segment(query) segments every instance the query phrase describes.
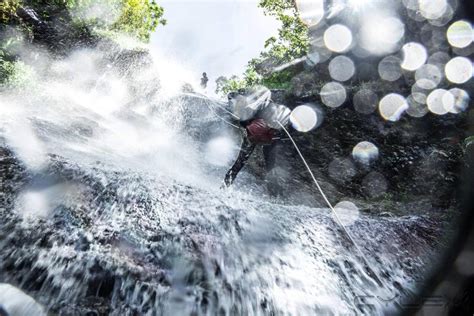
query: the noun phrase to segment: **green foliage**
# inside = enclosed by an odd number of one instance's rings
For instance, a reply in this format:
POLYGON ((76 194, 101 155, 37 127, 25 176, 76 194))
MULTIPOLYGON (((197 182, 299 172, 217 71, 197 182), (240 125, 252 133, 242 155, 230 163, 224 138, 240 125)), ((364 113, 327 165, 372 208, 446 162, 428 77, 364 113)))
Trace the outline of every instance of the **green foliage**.
POLYGON ((163 17, 164 11, 162 7, 157 4, 155 0, 87 0, 3 0, 0 4, 0 23, 5 24, 10 23, 18 7, 23 6, 32 8, 39 14, 40 18, 47 20, 57 12, 63 9, 69 10, 74 18, 73 22, 76 27, 82 27, 86 26, 93 29, 97 28, 102 31, 112 31, 121 32, 137 38, 143 41, 148 41, 150 35, 160 24, 165 25, 166 21, 163 17))
POLYGON ((9 78, 13 75, 14 71, 14 63, 9 61, 5 60, 3 56, 0 55, 0 85, 2 85, 6 84, 9 78))
POLYGON ((468 148, 470 146, 474 146, 474 136, 470 136, 466 138, 465 137, 464 144, 464 148, 468 148))
POLYGON ((260 59, 271 58, 277 59, 279 63, 285 63, 305 55, 309 47, 309 40, 307 27, 299 16, 294 1, 290 0, 261 0, 259 6, 264 9, 265 15, 275 16, 282 24, 281 28, 278 31, 278 38, 273 37, 267 40, 265 44, 266 51, 262 52, 260 59))
POLYGON ((261 80, 261 84, 265 86, 270 89, 290 89, 291 85, 291 79, 293 78, 294 74, 293 72, 284 70, 282 71, 273 73, 266 77, 265 77, 261 80))
POLYGON ((283 65, 305 55, 308 51, 309 45, 308 29, 299 16, 293 0, 261 0, 259 6, 263 9, 265 14, 276 17, 281 23, 281 27, 278 31, 278 37, 271 37, 265 43, 265 49, 258 58, 253 59, 250 61, 242 79, 235 78, 231 80, 226 80, 227 84, 218 85, 216 93, 225 93, 232 90, 236 87, 245 87, 256 84, 261 84, 273 89, 287 89, 291 86, 290 81, 295 74, 289 69, 285 69, 278 71, 273 70, 278 66, 283 65))
POLYGON ((0 24, 6 24, 10 22, 12 18, 15 14, 20 2, 20 0, 2 0, 2 2, 0 2, 0 24))
POLYGON ((164 10, 153 0, 41 0, 0 0, 0 33, 2 37, 0 43, 0 84, 3 85, 8 82, 16 82, 20 77, 16 76, 22 73, 23 66, 15 60, 15 45, 21 44, 23 38, 32 38, 33 33, 30 25, 18 17, 16 13, 19 7, 27 7, 35 10, 41 20, 46 22, 57 19, 71 27, 71 37, 75 36, 79 38, 92 36, 88 30, 93 30, 97 36, 103 36, 107 34, 113 37, 117 34, 126 34, 145 42, 149 40, 150 35, 160 24, 165 25, 167 20, 163 19, 164 10))
POLYGON ((9 61, 4 58, 0 52, 0 87, 12 87, 19 88, 23 87, 27 85, 32 81, 31 79, 34 75, 33 70, 22 62, 18 61, 9 61))
POLYGON ((148 41, 151 33, 156 29, 159 24, 165 25, 167 21, 162 18, 164 11, 155 1, 141 0, 124 0, 122 3, 122 10, 120 16, 113 26, 113 28, 119 31, 125 32, 143 40, 148 41))

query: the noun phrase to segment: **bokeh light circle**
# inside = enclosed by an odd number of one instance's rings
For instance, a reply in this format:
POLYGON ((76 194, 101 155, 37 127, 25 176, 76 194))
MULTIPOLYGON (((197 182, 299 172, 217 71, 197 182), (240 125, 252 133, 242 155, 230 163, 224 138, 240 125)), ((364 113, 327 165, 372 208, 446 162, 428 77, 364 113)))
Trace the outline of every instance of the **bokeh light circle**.
POLYGON ((427 21, 432 25, 439 27, 445 26, 447 24, 451 21, 454 15, 454 10, 450 4, 448 3, 443 14, 439 17, 435 19, 431 19, 427 21))
POLYGON ((374 171, 365 176, 362 182, 362 187, 365 194, 370 197, 378 197, 385 193, 387 191, 388 187, 388 183, 384 176, 381 173, 374 171))
POLYGON ((426 99, 426 95, 423 102, 418 102, 413 95, 409 95, 406 100, 408 105, 406 112, 409 116, 413 117, 418 118, 425 116, 429 111, 425 103, 426 99))
POLYGON ((335 216, 333 213, 334 220, 344 226, 349 226, 355 223, 360 216, 359 208, 353 203, 349 201, 341 201, 334 206, 334 210, 336 214, 335 216))
POLYGON ((401 59, 395 56, 387 56, 379 62, 378 69, 379 76, 384 80, 389 81, 395 81, 399 79, 402 75, 401 68, 401 59))
POLYGON ((320 92, 321 99, 323 103, 329 107, 335 108, 341 106, 345 101, 347 96, 346 91, 343 85, 339 83, 335 82, 329 82, 323 86, 320 92))
POLYGON ((422 44, 411 42, 404 45, 402 49, 403 55, 403 60, 401 66, 402 68, 410 71, 414 71, 421 67, 426 61, 428 56, 426 49, 422 44))
POLYGON ((218 166, 228 166, 234 158, 236 146, 232 139, 225 137, 216 137, 218 138, 211 139, 206 145, 205 157, 208 162, 213 165, 218 166))
POLYGON ((378 102, 378 98, 377 96, 372 90, 368 89, 361 89, 354 95, 353 102, 354 107, 357 112, 364 114, 370 114, 374 112, 376 110, 378 102))
POLYGON ((418 3, 419 5, 419 9, 422 16, 428 19, 437 19, 442 17, 445 13, 447 9, 448 5, 446 0, 419 0, 418 3))
POLYGON ((370 54, 375 55, 383 55, 395 52, 399 47, 399 43, 403 37, 405 32, 405 26, 398 17, 392 15, 392 14, 382 10, 383 11, 371 11, 361 17, 362 22, 359 33, 360 39, 360 46, 370 54))
POLYGON ((460 48, 464 48, 468 46, 473 42, 474 32, 472 26, 469 22, 460 20, 455 22, 448 28, 447 33, 447 39, 450 45, 454 47, 460 48))
POLYGON ((404 97, 400 95, 395 93, 391 93, 382 98, 379 104, 379 110, 380 114, 385 120, 394 121, 398 121, 403 113, 408 107, 408 105, 404 97))
POLYGON ((379 151, 377 147, 373 143, 366 141, 364 141, 359 143, 355 146, 354 147, 352 151, 352 156, 354 160, 364 164, 369 164, 378 158, 379 154, 379 151))
POLYGON ((324 36, 324 42, 326 47, 331 51, 339 53, 347 51, 351 45, 353 39, 351 30, 347 27, 341 24, 336 24, 331 26, 325 31, 324 36))
POLYGON ((454 105, 452 109, 449 111, 452 113, 459 113, 464 111, 468 108, 470 100, 470 96, 469 95, 465 90, 458 88, 453 88, 448 91, 453 95, 454 99, 454 105))
POLYGON ((437 87, 441 81, 443 76, 442 72, 437 66, 429 64, 425 64, 416 70, 415 77, 417 85, 424 89, 433 89, 437 87))
POLYGON ((416 83, 412 85, 411 90, 411 95, 418 103, 425 104, 426 102, 426 98, 430 91, 430 90, 422 88, 415 82, 416 83))
POLYGON ((443 52, 439 51, 432 54, 428 59, 427 63, 430 64, 434 65, 440 68, 440 69, 444 68, 445 64, 450 60, 450 55, 445 52, 443 52))
POLYGON ((299 15, 301 19, 305 23, 310 26, 317 25, 323 19, 325 11, 324 8, 324 0, 296 0, 295 2, 298 10, 299 15))
POLYGON ((464 57, 455 57, 448 62, 445 67, 445 71, 446 77, 449 81, 453 83, 460 84, 464 83, 471 79, 473 75, 473 67, 472 63, 468 58, 464 57))
POLYGON ((290 121, 293 127, 298 131, 303 132, 307 132, 315 128, 318 122, 318 117, 317 113, 313 107, 309 105, 300 105, 293 110, 290 115, 290 121))
POLYGON ((345 56, 338 56, 330 61, 328 68, 330 75, 333 80, 342 81, 346 81, 350 79, 354 75, 355 71, 355 66, 352 60, 345 56))
POLYGON ((427 103, 429 111, 437 115, 443 115, 451 111, 454 106, 454 101, 455 103, 454 97, 450 92, 444 89, 436 89, 429 94, 427 98, 427 103))
POLYGON ((347 158, 334 158, 328 166, 328 173, 331 178, 341 183, 343 183, 351 180, 357 173, 356 168, 352 160, 347 158))

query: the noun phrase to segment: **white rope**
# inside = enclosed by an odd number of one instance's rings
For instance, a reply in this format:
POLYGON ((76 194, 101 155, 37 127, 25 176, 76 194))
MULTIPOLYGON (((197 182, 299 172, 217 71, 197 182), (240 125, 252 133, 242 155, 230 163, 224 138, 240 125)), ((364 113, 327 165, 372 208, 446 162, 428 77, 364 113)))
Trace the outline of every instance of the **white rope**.
POLYGON ((293 138, 288 131, 284 126, 284 125, 277 121, 282 128, 288 136, 300 157, 318 189, 326 203, 332 211, 338 223, 341 227, 351 242, 357 250, 359 254, 363 260, 367 268, 371 273, 373 278, 381 285, 383 284, 380 279, 374 271, 374 270, 370 268, 369 263, 364 254, 359 247, 348 231, 347 231, 334 208, 328 199, 314 175, 301 152, 299 148, 293 138))
MULTIPOLYGON (((374 278, 379 285, 383 286, 381 280, 372 268, 370 268, 369 263, 365 255, 355 241, 351 235, 347 230, 343 224, 334 208, 328 199, 305 159, 296 143, 293 138, 285 127, 277 119, 277 122, 280 126, 285 132, 289 138, 308 171, 312 179, 326 203, 329 207, 333 213, 336 221, 342 229, 350 241, 356 249, 365 265, 368 272, 370 272, 372 278, 374 278)), ((217 102, 213 102, 218 106, 225 111, 235 116, 234 114, 227 110, 217 102)), ((229 123, 223 118, 213 111, 214 114, 223 120, 227 123, 237 128, 239 128, 231 123, 229 123)))

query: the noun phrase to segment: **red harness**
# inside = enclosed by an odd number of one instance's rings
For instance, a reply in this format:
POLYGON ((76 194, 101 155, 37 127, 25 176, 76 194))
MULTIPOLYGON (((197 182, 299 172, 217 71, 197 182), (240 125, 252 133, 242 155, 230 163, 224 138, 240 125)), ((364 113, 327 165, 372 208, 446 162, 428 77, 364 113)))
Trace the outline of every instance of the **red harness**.
POLYGON ((251 142, 255 144, 270 144, 272 141, 275 133, 275 129, 270 128, 263 119, 255 119, 249 123, 246 127, 247 133, 248 133, 248 137, 251 142))

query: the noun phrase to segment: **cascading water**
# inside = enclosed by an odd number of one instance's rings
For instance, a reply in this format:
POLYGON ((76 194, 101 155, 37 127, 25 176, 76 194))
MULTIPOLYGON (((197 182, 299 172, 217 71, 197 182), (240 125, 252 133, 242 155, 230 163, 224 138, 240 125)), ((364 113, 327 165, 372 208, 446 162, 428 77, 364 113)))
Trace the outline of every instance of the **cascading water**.
MULTIPOLYGON (((381 314, 402 307, 405 299, 400 294, 409 294, 417 288, 426 272, 424 267, 434 254, 438 233, 428 218, 414 216, 401 218, 360 216, 348 229, 383 283, 382 288, 368 275, 353 246, 346 239, 333 219, 329 209, 287 204, 267 196, 258 185, 237 186, 227 190, 219 190, 223 174, 238 152, 239 134, 221 118, 227 115, 208 98, 178 91, 186 79, 186 73, 173 68, 166 72, 169 61, 157 60, 140 65, 143 58, 118 61, 124 53, 99 49, 78 51, 63 60, 52 60, 39 53, 34 61, 38 74, 24 90, 4 93, 0 99, 1 171, 2 197, 6 205, 0 209, 0 281, 12 284, 22 289, 53 313, 72 314, 157 315, 240 315, 381 314)), ((240 176, 253 182, 252 175, 244 173, 240 176)))

